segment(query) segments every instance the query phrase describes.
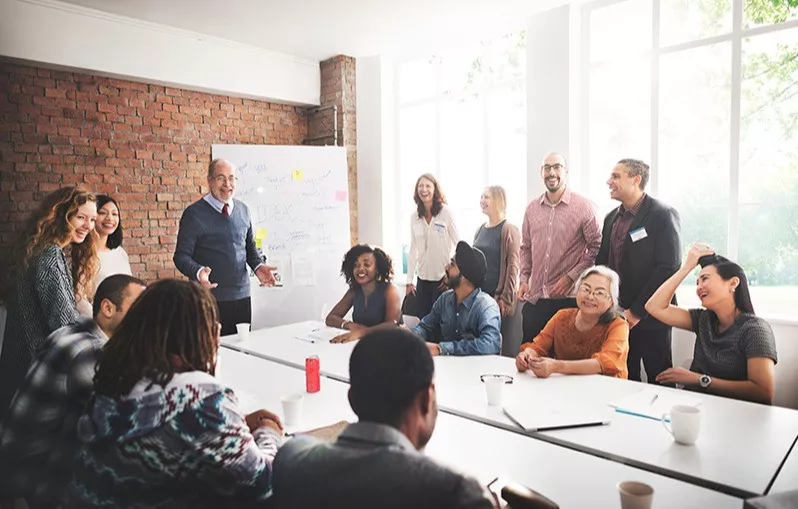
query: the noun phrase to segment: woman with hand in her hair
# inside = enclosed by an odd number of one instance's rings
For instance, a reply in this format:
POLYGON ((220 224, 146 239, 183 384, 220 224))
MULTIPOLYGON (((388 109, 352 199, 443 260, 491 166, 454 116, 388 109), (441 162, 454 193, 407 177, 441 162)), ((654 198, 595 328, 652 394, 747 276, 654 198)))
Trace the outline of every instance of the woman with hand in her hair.
POLYGON ((413 293, 416 297, 416 311, 418 318, 422 318, 430 312, 434 303, 446 288, 444 281, 445 268, 452 257, 460 237, 451 212, 446 204, 446 198, 436 178, 430 174, 424 174, 418 178, 414 192, 416 210, 411 217, 411 240, 408 255, 408 265, 406 297, 413 293), (418 276, 416 285, 412 284, 416 274, 418 268, 418 276))
POLYGON ((0 275, 0 304, 6 305, 8 311, 0 363, 0 419, 1 421, 15 393, 26 374, 39 347, 52 332, 77 320, 76 295, 89 295, 92 289, 91 280, 97 265, 94 229, 97 213, 95 195, 74 187, 66 187, 49 194, 31 214, 17 240, 10 248, 3 271, 0 275), (71 261, 71 268, 67 261, 67 252, 71 261))
POLYGON ((397 289, 391 282, 393 278, 393 267, 391 257, 381 249, 365 245, 356 245, 347 252, 342 263, 341 272, 350 288, 325 318, 328 326, 346 329, 350 331, 334 338, 331 342, 339 343, 356 340, 380 324, 397 324, 400 318, 400 297, 397 289), (352 321, 345 320, 344 316, 354 307, 352 321))
POLYGON ((78 424, 79 449, 65 508, 136 507, 141 509, 161 507, 241 507, 266 499, 271 491, 272 465, 283 431, 279 418, 264 409, 244 416, 232 391, 214 378, 221 326, 216 301, 207 289, 195 282, 166 279, 151 284, 135 302, 106 346, 97 366, 94 381, 95 392, 78 424))
POLYGON ((619 275, 605 266, 595 266, 585 270, 578 280, 576 299, 578 307, 558 311, 534 340, 521 345, 521 351, 516 358, 516 366, 519 372, 530 370, 539 378, 545 378, 554 373, 569 374, 601 374, 624 379, 628 378, 627 360, 629 348, 629 327, 619 307, 619 275))
POLYGON ((775 380, 774 369, 777 358, 774 334, 768 322, 756 316, 751 302, 746 275, 739 265, 715 253, 708 244, 696 243, 690 250, 682 267, 655 292, 646 304, 646 309, 652 316, 668 325, 696 333, 693 361, 690 370, 675 366, 659 374, 657 382, 683 385, 687 388, 748 401, 771 404, 775 394, 775 380), (702 267, 697 279, 697 294, 704 308, 687 309, 671 304, 671 300, 678 286, 698 265, 702 267))

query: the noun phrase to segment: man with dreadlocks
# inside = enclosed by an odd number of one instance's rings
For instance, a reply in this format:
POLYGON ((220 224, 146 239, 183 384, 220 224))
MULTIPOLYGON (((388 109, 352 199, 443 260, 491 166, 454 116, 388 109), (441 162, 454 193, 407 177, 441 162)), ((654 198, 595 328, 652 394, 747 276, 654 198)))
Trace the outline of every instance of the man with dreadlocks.
POLYGON ((217 306, 210 292, 197 283, 168 279, 156 282, 144 291, 103 351, 95 377, 95 394, 78 424, 78 437, 82 444, 76 456, 73 478, 65 504, 66 508, 133 507, 140 509, 168 507, 232 507, 265 499, 271 492, 271 464, 281 440, 282 426, 277 416, 263 409, 245 416, 238 407, 236 396, 214 378, 220 330, 217 306))

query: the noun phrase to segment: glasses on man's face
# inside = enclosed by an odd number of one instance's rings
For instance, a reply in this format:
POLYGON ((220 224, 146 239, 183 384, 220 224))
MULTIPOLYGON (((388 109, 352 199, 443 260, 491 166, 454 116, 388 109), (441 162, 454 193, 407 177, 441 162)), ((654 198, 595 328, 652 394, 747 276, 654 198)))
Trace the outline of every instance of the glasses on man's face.
POLYGON ((213 177, 213 179, 217 185, 222 185, 226 182, 230 184, 234 184, 238 181, 237 180, 236 176, 232 175, 228 177, 226 177, 220 174, 213 177))
POLYGON ((598 300, 606 300, 610 298, 609 293, 605 290, 600 288, 593 291, 589 286, 585 285, 581 285, 578 290, 585 296, 591 295, 598 300))
POLYGON ((557 171, 561 171, 564 167, 561 163, 556 163, 552 165, 550 164, 545 164, 541 166, 541 170, 545 172, 548 172, 552 170, 557 171))

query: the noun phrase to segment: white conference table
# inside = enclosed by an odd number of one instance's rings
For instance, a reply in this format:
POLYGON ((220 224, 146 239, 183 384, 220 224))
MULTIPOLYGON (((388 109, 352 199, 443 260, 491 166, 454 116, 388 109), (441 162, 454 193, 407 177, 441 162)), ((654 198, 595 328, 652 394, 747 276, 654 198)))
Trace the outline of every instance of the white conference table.
POLYGON ((779 493, 787 491, 794 491, 798 490, 798 443, 796 443, 778 475, 769 492, 770 493, 779 493))
MULTIPOLYGON (((500 408, 487 406, 480 374, 497 373, 512 375, 516 381, 506 389, 505 400, 522 404, 590 408, 605 412, 612 420, 610 425, 530 434, 536 438, 741 497, 765 495, 798 435, 798 411, 743 402, 709 395, 689 393, 690 397, 702 399, 702 429, 697 445, 688 447, 676 444, 658 421, 613 412, 607 403, 650 386, 630 381, 601 376, 556 376, 539 380, 534 375, 517 373, 513 359, 498 356, 436 357, 436 384, 440 409, 447 412, 519 433, 520 429, 505 416, 500 408)), ((303 370, 305 357, 317 354, 323 375, 348 382, 348 360, 355 343, 337 344, 299 340, 296 336, 322 326, 322 322, 304 322, 251 332, 249 341, 235 342, 235 336, 222 337, 222 344, 303 370)), ((677 390, 657 387, 662 391, 677 390)))
MULTIPOLYGON (((440 412, 435 432, 425 451, 430 457, 485 482, 499 475, 535 489, 555 501, 564 509, 598 508, 616 508, 620 506, 616 485, 620 480, 636 480, 650 484, 655 490, 654 508, 676 507, 687 509, 741 508, 741 499, 660 475, 574 451, 474 421, 440 412)), ((220 381, 235 391, 244 410, 248 412, 263 407, 280 414, 280 396, 304 391, 304 371, 226 348, 220 348, 217 375, 220 381)), ((305 394, 302 429, 310 429, 344 420, 354 422, 356 418, 349 407, 347 397, 348 384, 322 377, 321 392, 314 394, 305 394)))

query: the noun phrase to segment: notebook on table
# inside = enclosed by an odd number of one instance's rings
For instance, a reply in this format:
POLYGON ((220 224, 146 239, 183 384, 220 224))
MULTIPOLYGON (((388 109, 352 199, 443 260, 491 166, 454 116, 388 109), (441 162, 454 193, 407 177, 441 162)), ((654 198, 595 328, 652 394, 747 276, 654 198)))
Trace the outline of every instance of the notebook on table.
POLYGON ((701 401, 688 393, 666 390, 659 390, 650 388, 646 388, 639 391, 619 399, 610 402, 607 404, 618 412, 659 421, 673 406, 679 405, 683 405, 696 407, 700 405, 701 401))
POLYGON ((507 405, 503 407, 504 413, 517 425, 528 432, 539 432, 584 427, 605 425, 610 424, 610 419, 607 413, 591 409, 558 409, 544 406, 532 405, 507 405))
POLYGON ((325 326, 323 327, 318 327, 304 333, 296 335, 294 338, 314 343, 319 342, 329 342, 336 337, 349 331, 346 330, 325 326))

